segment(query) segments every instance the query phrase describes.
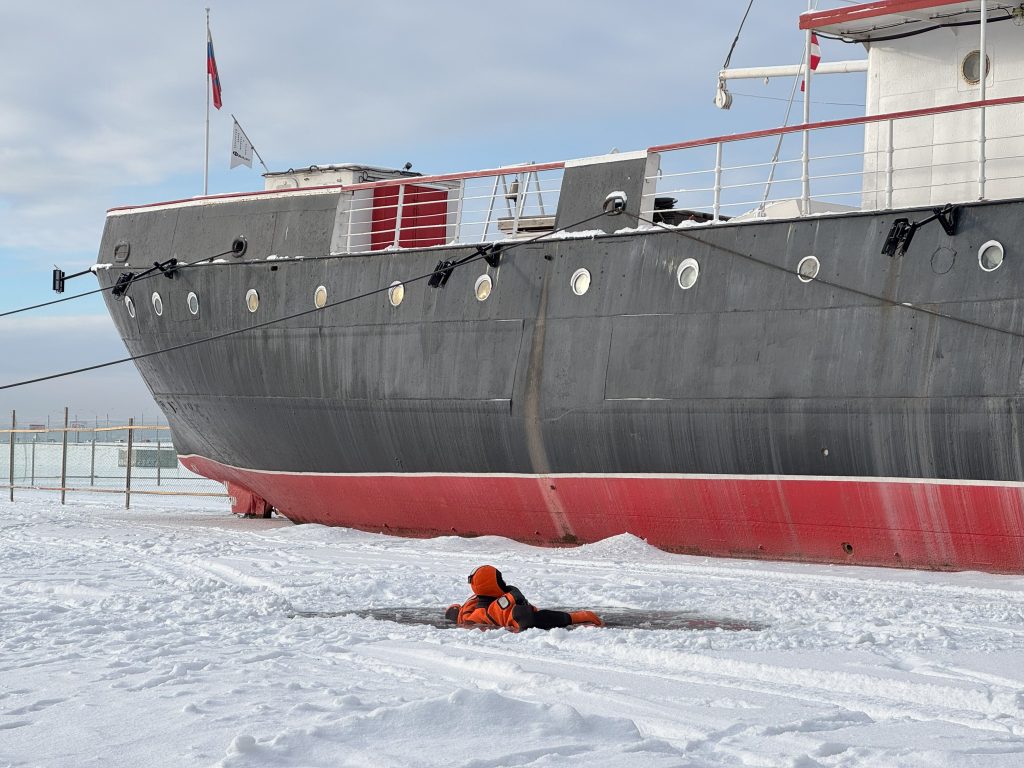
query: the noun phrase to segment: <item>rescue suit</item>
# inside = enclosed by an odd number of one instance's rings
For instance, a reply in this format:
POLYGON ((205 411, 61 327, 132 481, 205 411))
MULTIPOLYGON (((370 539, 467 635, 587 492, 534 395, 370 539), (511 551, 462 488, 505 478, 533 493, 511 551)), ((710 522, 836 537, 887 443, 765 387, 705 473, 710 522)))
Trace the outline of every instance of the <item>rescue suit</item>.
POLYGON ((539 609, 531 605, 519 589, 505 583, 500 572, 492 565, 482 565, 472 572, 467 579, 474 594, 464 604, 452 604, 446 611, 446 618, 465 626, 480 626, 503 627, 515 632, 530 628, 549 629, 577 624, 602 626, 603 622, 592 611, 584 610, 569 612, 539 609))

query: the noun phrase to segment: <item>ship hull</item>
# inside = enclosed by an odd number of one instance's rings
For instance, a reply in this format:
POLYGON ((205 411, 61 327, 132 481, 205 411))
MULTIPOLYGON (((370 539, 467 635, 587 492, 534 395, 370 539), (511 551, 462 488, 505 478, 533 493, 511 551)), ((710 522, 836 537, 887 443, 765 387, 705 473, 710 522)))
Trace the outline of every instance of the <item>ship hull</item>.
POLYGON ((1021 553, 1021 523, 1024 518, 1024 484, 884 478, 664 475, 551 475, 353 474, 262 472, 229 466, 195 455, 179 457, 189 470, 249 489, 276 502, 283 513, 294 520, 406 536, 501 535, 544 546, 587 543, 628 532, 664 550, 699 555, 761 558, 919 568, 1019 572, 1024 569, 1021 553))
MULTIPOLYGON (((1023 201, 964 204, 955 236, 933 224, 920 230, 904 258, 879 254, 894 217, 925 218, 927 209, 725 224, 678 232, 648 231, 559 239, 508 248, 497 267, 480 262, 456 269, 442 288, 409 279, 432 271, 439 259, 472 256, 473 247, 446 247, 312 258, 330 251, 339 197, 220 202, 214 219, 195 206, 109 217, 100 256, 108 261, 118 242, 143 242, 141 262, 216 253, 239 231, 250 239, 246 259, 193 267, 130 286, 136 317, 109 295, 108 307, 131 353, 143 355, 309 309, 318 284, 326 287, 330 302, 406 281, 405 302, 392 307, 383 293, 243 333, 139 359, 136 364, 166 416, 186 467, 250 491, 295 520, 414 535, 496 534, 540 544, 577 544, 629 532, 667 550, 704 554, 928 568, 1024 572, 1024 342, 1024 262, 1012 250, 1024 237, 1023 201), (978 268, 977 249, 992 238, 1007 244, 1006 263, 991 273, 978 268), (821 282, 800 282, 795 267, 810 253, 821 259, 821 282), (700 277, 690 290, 679 286, 676 271, 685 258, 700 262, 700 277), (592 274, 591 290, 579 297, 570 290, 570 277, 582 267, 592 274), (474 299, 473 282, 485 271, 495 284, 486 303, 474 299), (259 312, 245 310, 248 290, 261 294, 259 312), (163 315, 150 311, 150 293, 162 293, 163 315), (201 310, 190 315, 187 294, 196 293, 201 310)), ((109 286, 126 266, 98 274, 109 286)))

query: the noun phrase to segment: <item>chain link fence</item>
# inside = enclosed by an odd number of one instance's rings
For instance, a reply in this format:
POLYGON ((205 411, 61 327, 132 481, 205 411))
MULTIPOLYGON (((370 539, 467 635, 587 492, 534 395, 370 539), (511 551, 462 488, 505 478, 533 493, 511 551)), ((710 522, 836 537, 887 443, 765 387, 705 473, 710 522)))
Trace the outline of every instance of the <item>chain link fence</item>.
POLYGON ((48 491, 59 493, 62 504, 70 494, 123 494, 125 508, 130 508, 134 497, 171 496, 227 499, 228 495, 220 483, 193 473, 181 465, 170 439, 168 426, 160 424, 136 424, 133 418, 122 424, 104 424, 69 421, 66 407, 62 426, 31 422, 19 423, 16 413, 11 414, 10 427, 0 428, 0 454, 3 458, 0 470, 0 488, 6 489, 9 501, 15 501, 16 491, 48 491))

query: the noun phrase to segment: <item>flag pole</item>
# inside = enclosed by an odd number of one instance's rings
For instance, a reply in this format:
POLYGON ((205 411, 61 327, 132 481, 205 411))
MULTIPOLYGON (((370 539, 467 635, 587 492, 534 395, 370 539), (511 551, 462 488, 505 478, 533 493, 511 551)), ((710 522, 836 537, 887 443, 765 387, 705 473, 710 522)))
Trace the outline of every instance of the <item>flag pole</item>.
POLYGON ((268 168, 242 127, 233 114, 231 114, 234 123, 245 138, 247 140, 255 155, 266 172, 270 173, 268 168))
MULTIPOLYGON (((203 192, 204 196, 208 194, 209 145, 210 115, 210 91, 211 87, 209 83, 210 76, 208 61, 207 63, 207 71, 204 78, 204 84, 206 95, 206 115, 205 138, 204 188, 203 192)), ((209 20, 210 8, 206 7, 206 23, 208 35, 208 41, 210 36, 210 29, 209 20)))

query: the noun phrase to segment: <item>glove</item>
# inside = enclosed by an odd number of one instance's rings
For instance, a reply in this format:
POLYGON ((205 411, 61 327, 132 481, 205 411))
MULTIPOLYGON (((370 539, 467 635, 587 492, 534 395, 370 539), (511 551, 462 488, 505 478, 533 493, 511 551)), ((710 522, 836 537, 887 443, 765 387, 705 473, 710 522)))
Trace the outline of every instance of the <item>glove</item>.
POLYGON ((461 605, 457 604, 453 604, 448 607, 445 612, 445 618, 449 621, 457 623, 461 605))
POLYGON ((578 610, 569 613, 570 618, 573 625, 588 625, 600 627, 604 625, 603 621, 592 611, 588 610, 578 610))

